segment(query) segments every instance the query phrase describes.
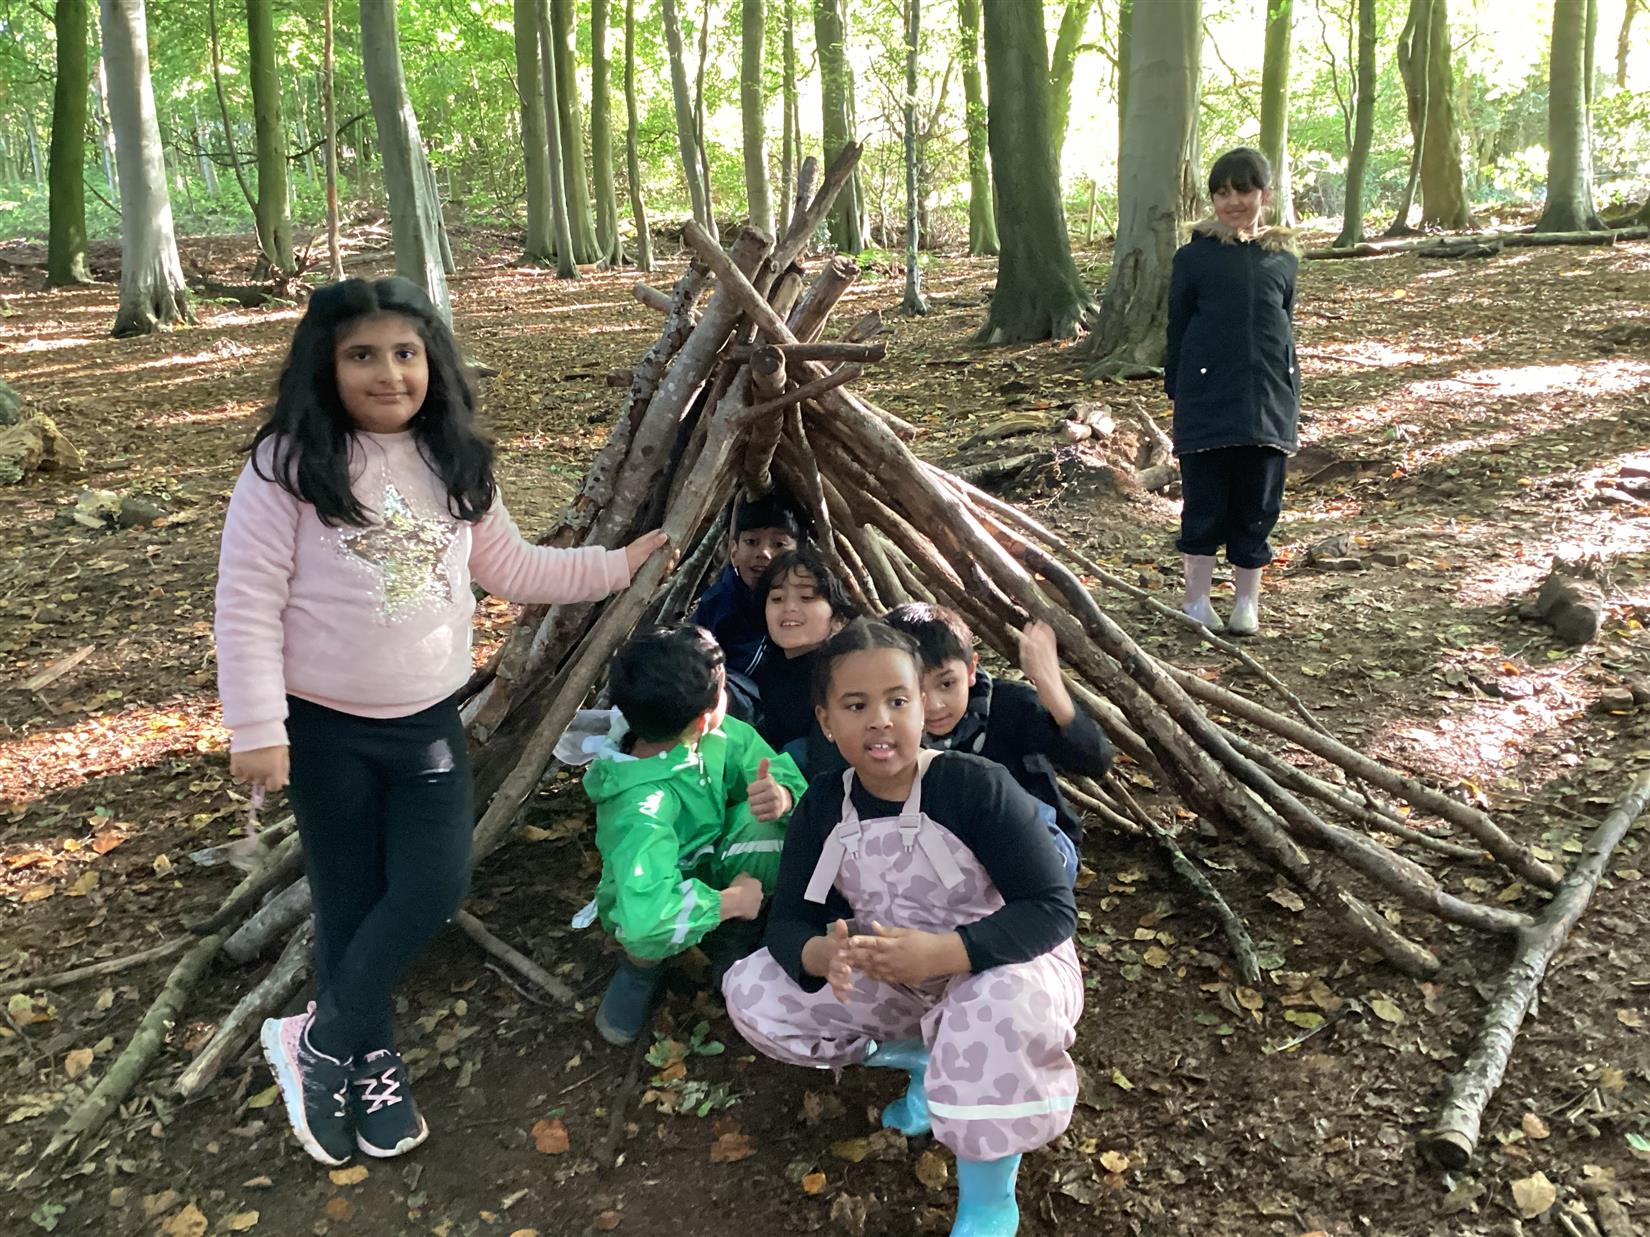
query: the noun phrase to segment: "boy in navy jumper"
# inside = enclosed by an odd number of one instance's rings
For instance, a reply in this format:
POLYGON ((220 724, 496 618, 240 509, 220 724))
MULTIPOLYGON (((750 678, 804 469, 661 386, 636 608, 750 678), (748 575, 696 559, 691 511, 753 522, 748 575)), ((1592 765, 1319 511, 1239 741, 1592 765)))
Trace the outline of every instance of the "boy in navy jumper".
POLYGON ((1045 623, 1032 622, 1020 634, 1020 662, 1028 683, 995 679, 979 667, 971 630, 956 611, 936 605, 909 603, 891 610, 882 621, 914 638, 920 648, 926 747, 974 753, 1004 766, 1019 785, 1038 801, 1070 877, 1075 880, 1082 827, 1058 788, 1057 773, 1100 778, 1111 768, 1112 749, 1100 727, 1072 699, 1061 676, 1054 633, 1045 623))
POLYGON ((709 629, 726 654, 728 672, 749 676, 760 662, 767 648, 767 629, 763 599, 756 586, 773 561, 783 553, 795 549, 802 532, 800 521, 786 497, 776 491, 756 499, 738 499, 732 512, 728 549, 728 564, 712 586, 703 594, 689 621, 709 629))

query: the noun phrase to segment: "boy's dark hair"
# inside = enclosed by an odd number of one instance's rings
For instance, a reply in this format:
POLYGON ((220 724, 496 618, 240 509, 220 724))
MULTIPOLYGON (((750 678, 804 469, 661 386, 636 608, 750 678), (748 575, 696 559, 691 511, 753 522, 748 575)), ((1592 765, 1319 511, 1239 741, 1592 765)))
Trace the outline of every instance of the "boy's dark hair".
POLYGON ((924 670, 937 669, 949 661, 960 660, 966 667, 972 660, 973 633, 958 612, 947 607, 927 603, 911 602, 895 607, 883 616, 883 622, 898 631, 905 633, 915 641, 924 670))
POLYGON ((492 446, 474 426, 475 401, 454 335, 424 291, 406 278, 391 277, 374 280, 350 279, 316 288, 296 329, 278 380, 275 400, 262 411, 265 418, 248 448, 257 474, 314 507, 324 524, 366 526, 372 517, 355 496, 350 485, 349 458, 356 426, 339 398, 334 354, 339 339, 361 319, 381 314, 398 314, 414 322, 424 346, 428 367, 428 385, 424 403, 408 424, 423 457, 443 482, 452 515, 467 522, 478 522, 492 505, 496 493, 492 446), (273 440, 267 461, 260 462, 257 450, 267 440, 273 440))
POLYGON ((893 649, 910 655, 920 688, 922 664, 916 641, 909 635, 883 622, 865 618, 856 618, 822 645, 815 663, 812 687, 812 701, 815 707, 823 708, 827 705, 835 664, 851 653, 884 649, 893 649))
POLYGON ((1211 198, 1223 187, 1229 186, 1238 192, 1263 191, 1272 187, 1272 171, 1269 161, 1261 151, 1248 147, 1237 147, 1220 156, 1209 170, 1208 188, 1211 198))
POLYGON ((833 574, 822 553, 811 545, 801 545, 776 557, 759 580, 756 592, 764 606, 770 593, 783 584, 794 571, 801 570, 813 576, 818 594, 829 603, 833 617, 847 621, 862 617, 862 611, 847 589, 843 581, 833 574))
POLYGON ((692 624, 674 628, 655 628, 634 635, 617 653, 609 669, 608 688, 611 701, 623 715, 632 733, 644 741, 659 742, 677 738, 695 719, 716 705, 723 683, 724 651, 707 630, 692 624))
POLYGON ((776 489, 756 498, 740 497, 735 501, 730 521, 730 536, 735 539, 749 531, 774 528, 783 529, 799 542, 802 538, 803 530, 802 522, 789 496, 776 489))

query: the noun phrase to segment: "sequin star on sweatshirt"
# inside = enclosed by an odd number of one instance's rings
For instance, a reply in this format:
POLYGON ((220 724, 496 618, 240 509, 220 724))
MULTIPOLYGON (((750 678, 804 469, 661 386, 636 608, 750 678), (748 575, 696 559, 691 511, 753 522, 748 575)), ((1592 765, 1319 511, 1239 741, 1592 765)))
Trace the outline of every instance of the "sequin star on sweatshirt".
MULTIPOLYGON (((450 696, 471 674, 472 580, 490 594, 526 604, 595 601, 630 584, 625 550, 540 548, 525 541, 499 498, 474 525, 452 516, 440 478, 421 457, 415 435, 355 433, 350 464, 353 492, 370 514, 367 527, 327 526, 312 506, 245 466, 231 497, 221 545, 215 626, 220 697, 234 752, 284 744, 287 694, 358 716, 387 718, 413 714, 450 696)), ((269 475, 270 446, 264 443, 258 461, 269 475)))

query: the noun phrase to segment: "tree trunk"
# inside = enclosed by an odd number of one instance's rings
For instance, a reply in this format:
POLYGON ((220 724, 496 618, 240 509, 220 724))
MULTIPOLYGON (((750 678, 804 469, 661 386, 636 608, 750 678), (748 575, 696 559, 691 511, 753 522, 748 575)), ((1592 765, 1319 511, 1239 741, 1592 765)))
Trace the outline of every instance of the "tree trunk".
POLYGON ((335 84, 335 53, 334 0, 324 0, 323 29, 323 61, 322 76, 323 118, 326 129, 325 148, 325 164, 329 266, 330 278, 336 283, 344 278, 340 243, 340 217, 337 181, 338 171, 335 84))
POLYGON ((438 209, 429 192, 424 155, 415 114, 407 93, 400 54, 395 6, 372 0, 362 0, 360 7, 363 70, 374 114, 389 203, 397 273, 422 286, 445 320, 451 322, 451 307, 440 247, 438 209))
POLYGON ((1469 227, 1472 222, 1465 191, 1460 138, 1456 115, 1455 91, 1452 64, 1453 54, 1448 17, 1448 0, 1432 0, 1427 65, 1426 137, 1422 153, 1420 176, 1423 208, 1422 225, 1453 229, 1469 227))
POLYGON ((248 42, 256 140, 257 198, 254 213, 256 230, 265 262, 272 271, 288 276, 295 268, 288 198, 288 175, 285 128, 283 124, 280 80, 277 74, 271 0, 247 0, 248 42))
POLYGON ((1052 142, 1056 169, 1061 167, 1063 147, 1068 126, 1075 64, 1081 49, 1082 40, 1095 0, 1067 0, 1051 56, 1050 73, 1050 95, 1052 142))
MULTIPOLYGON (((855 135, 852 69, 846 52, 847 24, 845 0, 814 0, 814 23, 822 96, 822 133, 824 156, 830 160, 846 145, 856 140, 855 135)), ((862 181, 857 168, 837 198, 830 219, 830 238, 840 253, 857 254, 865 248, 869 229, 862 181)))
POLYGON ((559 170, 564 154, 559 108, 553 102, 558 97, 557 66, 552 47, 553 35, 548 5, 552 0, 532 0, 538 36, 541 88, 544 99, 545 128, 547 152, 547 175, 550 186, 550 205, 557 273, 562 278, 576 278, 579 273, 563 177, 559 170))
POLYGON ((787 219, 795 184, 795 174, 800 161, 799 143, 793 125, 797 91, 794 0, 783 0, 783 33, 782 124, 783 129, 779 202, 779 215, 787 219))
POLYGON ((984 7, 984 40, 991 104, 988 116, 988 135, 1000 236, 1002 240, 997 283, 978 341, 995 343, 1070 337, 1094 305, 1072 261, 1050 131, 1047 48, 1040 4, 1025 4, 1015 0, 988 0, 984 7))
POLYGON ((119 336, 147 334, 170 322, 193 320, 178 253, 150 73, 144 0, 101 0, 101 26, 121 191, 122 241, 120 299, 112 334, 119 336))
POLYGON ((704 187, 707 215, 712 221, 711 232, 715 234, 715 206, 711 174, 708 157, 707 129, 704 96, 704 87, 709 55, 708 41, 711 22, 711 0, 703 0, 699 29, 699 40, 693 104, 693 119, 702 183, 704 187))
POLYGON ((906 0, 906 65, 904 111, 904 149, 906 185, 906 277, 902 307, 905 313, 912 315, 927 314, 928 307, 921 290, 919 225, 916 92, 920 41, 920 0, 906 0))
POLYGON ((596 236, 590 189, 584 161, 584 137, 577 71, 574 0, 547 0, 550 10, 557 90, 556 105, 559 111, 561 164, 569 220, 577 262, 586 263, 598 261, 601 255, 596 236))
POLYGON ((1294 222, 1288 141, 1288 130, 1293 0, 1268 0, 1265 30, 1260 131, 1260 149, 1272 165, 1274 180, 1274 196, 1267 220, 1274 225, 1293 226, 1294 222))
POLYGON ((679 148, 694 219, 714 235, 716 231, 709 209, 707 187, 702 180, 697 131, 695 127, 676 0, 661 0, 663 21, 669 54, 673 97, 679 148))
POLYGON ((1625 89, 1628 81, 1628 58, 1630 47, 1630 32, 1636 14, 1642 6, 1642 0, 1627 0, 1618 34, 1616 49, 1616 65, 1615 78, 1618 89, 1625 89))
MULTIPOLYGON (((1118 147, 1120 154, 1127 113, 1132 47, 1134 0, 1120 0, 1118 16, 1117 95, 1117 121, 1118 147)), ((1122 191, 1121 170, 1119 166, 1119 182, 1117 188, 1120 199, 1122 191)))
POLYGON ((536 11, 538 0, 514 0, 514 37, 517 84, 521 105, 521 132, 526 178, 527 223, 522 260, 533 263, 551 261, 555 254, 552 219, 550 169, 536 11))
POLYGON ((1166 336, 1168 289, 1173 255, 1179 243, 1185 158, 1193 133, 1201 43, 1200 0, 1175 0, 1138 6, 1133 13, 1128 76, 1129 103, 1120 156, 1121 191, 1113 265, 1095 332, 1084 348, 1100 372, 1126 374, 1161 365, 1166 336))
POLYGON ((1334 245, 1339 248, 1363 241, 1364 188, 1373 132, 1374 108, 1377 85, 1376 66, 1376 0, 1358 0, 1357 69, 1354 88, 1356 94, 1354 129, 1348 164, 1342 230, 1334 245))
POLYGON ((208 26, 214 86, 224 132, 227 155, 234 175, 243 196, 256 221, 258 201, 247 181, 237 147, 232 120, 222 79, 221 65, 222 61, 216 0, 208 0, 208 26))
POLYGON ((969 255, 997 255, 1000 249, 992 191, 991 173, 988 160, 988 114, 979 61, 981 38, 980 0, 959 0, 962 72, 964 90, 970 190, 969 207, 969 255))
POLYGON ((740 87, 743 141, 743 158, 749 220, 752 227, 770 236, 774 235, 774 217, 769 193, 762 72, 762 56, 765 37, 764 0, 742 0, 742 50, 740 87))
POLYGON ((192 139, 196 147, 198 168, 209 196, 216 198, 219 192, 219 184, 214 161, 210 155, 207 139, 208 129, 201 119, 197 102, 192 97, 191 106, 193 120, 192 139))
POLYGON ((1546 205, 1536 227, 1536 232, 1567 232, 1593 230, 1603 227, 1594 205, 1585 78, 1586 74, 1585 45, 1589 0, 1555 0, 1551 41, 1548 111, 1548 165, 1546 205))
POLYGON ((1393 221, 1384 235, 1395 236, 1412 232, 1409 219, 1420 178, 1420 170, 1426 141, 1429 98, 1427 65, 1430 36, 1432 0, 1411 0, 1406 20, 1398 42, 1396 59, 1406 93, 1406 113, 1412 137, 1412 151, 1407 181, 1400 197, 1393 221))
POLYGON ((26 136, 29 149, 33 181, 37 192, 45 187, 45 171, 42 164, 38 131, 33 109, 26 107, 23 114, 26 128, 26 136))
POLYGON ((108 107, 107 60, 105 55, 100 54, 92 81, 96 106, 95 112, 100 139, 100 151, 106 183, 112 196, 119 197, 118 177, 113 126, 110 120, 108 107))
POLYGON ((593 165, 597 239, 601 260, 613 266, 621 266, 624 260, 623 247, 618 231, 611 115, 611 59, 609 54, 608 35, 611 0, 592 0, 591 32, 592 46, 591 144, 593 165))
POLYGON ((87 113, 88 62, 88 18, 86 0, 56 0, 54 22, 56 45, 56 68, 49 161, 49 195, 48 284, 57 287, 89 283, 90 277, 86 263, 86 235, 83 164, 87 113))
POLYGON ((629 193, 637 242, 637 267, 644 272, 650 272, 653 266, 650 230, 643 197, 638 146, 638 117, 635 86, 634 0, 626 0, 625 23, 625 93, 627 113, 627 130, 626 153, 629 193))

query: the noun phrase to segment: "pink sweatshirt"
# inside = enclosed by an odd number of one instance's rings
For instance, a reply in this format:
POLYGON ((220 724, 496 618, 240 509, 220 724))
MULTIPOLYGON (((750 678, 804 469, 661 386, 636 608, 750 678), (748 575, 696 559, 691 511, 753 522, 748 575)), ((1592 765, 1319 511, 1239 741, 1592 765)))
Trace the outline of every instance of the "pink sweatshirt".
MULTIPOLYGON (((475 525, 452 516, 439 478, 422 459, 413 433, 384 435, 357 432, 351 459, 352 490, 376 522, 365 528, 326 526, 313 507, 245 467, 231 496, 221 546, 215 627, 220 698, 233 752, 285 744, 286 694, 364 717, 403 717, 441 701, 461 687, 471 674, 471 627, 475 607, 471 579, 490 594, 529 604, 595 601, 629 585, 630 574, 624 550, 538 548, 525 541, 499 499, 475 525)), ((270 448, 266 441, 258 453, 267 473, 270 448)))

